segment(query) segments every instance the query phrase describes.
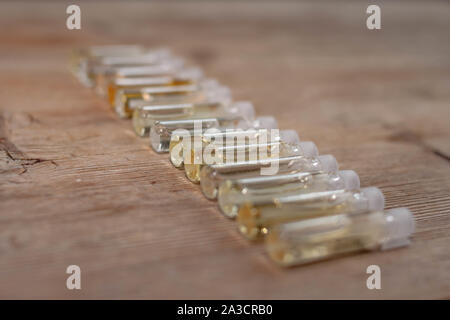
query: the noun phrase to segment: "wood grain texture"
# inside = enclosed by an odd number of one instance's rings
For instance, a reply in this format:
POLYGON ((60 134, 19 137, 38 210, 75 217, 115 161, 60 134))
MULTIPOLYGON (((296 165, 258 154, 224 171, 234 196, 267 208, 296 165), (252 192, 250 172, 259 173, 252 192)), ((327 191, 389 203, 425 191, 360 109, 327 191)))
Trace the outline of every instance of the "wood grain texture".
POLYGON ((38 3, 34 1, 1 3, 0 19, 0 298, 289 298, 450 298, 450 125, 450 43, 448 39, 450 5, 446 2, 382 2, 382 31, 368 31, 365 27, 365 4, 358 1, 285 3, 213 2, 156 4, 141 2, 82 2, 82 31, 68 31, 65 27, 65 3, 38 3), (109 43, 140 43, 152 46, 167 46, 204 68, 206 73, 232 88, 235 98, 253 100, 260 115, 276 114, 281 128, 296 128, 303 140, 314 140, 322 154, 334 153, 342 169, 353 169, 359 173, 363 186, 377 185, 385 193, 388 207, 408 206, 417 219, 417 231, 410 247, 393 251, 353 256, 298 268, 280 269, 268 260, 261 245, 247 242, 235 230, 235 224, 220 215, 215 203, 205 199, 197 186, 188 182, 181 172, 171 166, 166 157, 151 153, 146 140, 135 138, 128 121, 118 119, 103 100, 77 82, 68 71, 69 49, 86 45, 109 43), (67 291, 65 269, 72 263, 82 268, 82 291, 67 291), (382 272, 382 290, 367 290, 365 269, 371 264, 380 265, 382 272))

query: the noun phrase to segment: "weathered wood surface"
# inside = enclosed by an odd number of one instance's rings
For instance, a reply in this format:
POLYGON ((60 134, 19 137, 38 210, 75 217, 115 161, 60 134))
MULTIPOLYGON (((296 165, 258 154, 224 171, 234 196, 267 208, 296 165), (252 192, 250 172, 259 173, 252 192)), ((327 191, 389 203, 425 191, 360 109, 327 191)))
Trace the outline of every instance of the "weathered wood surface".
POLYGON ((382 31, 368 31, 365 27, 365 2, 292 3, 213 3, 163 4, 104 2, 97 4, 82 2, 82 31, 68 31, 65 27, 65 5, 59 2, 41 3, 1 3, 0 19, 0 298, 425 298, 450 298, 449 226, 450 222, 450 44, 448 40, 450 5, 445 2, 382 2, 382 31), (353 169, 359 172, 363 186, 378 185, 385 193, 388 207, 408 206, 417 219, 417 231, 409 248, 388 252, 359 255, 287 270, 278 268, 267 259, 262 246, 247 242, 235 231, 235 224, 220 215, 214 203, 205 199, 197 187, 186 180, 181 172, 171 166, 166 157, 151 153, 146 141, 135 137, 128 122, 117 118, 109 109, 105 101, 78 83, 68 71, 68 55, 71 48, 104 43, 140 43, 155 46, 165 45, 203 67, 208 75, 216 77, 233 89, 236 98, 253 100, 260 114, 276 114, 281 128, 297 128, 302 139, 315 141, 321 152, 334 154, 344 169, 353 169), (82 268, 82 291, 67 291, 65 268, 73 263, 82 268), (382 290, 367 290, 365 267, 378 264, 382 271, 382 290))

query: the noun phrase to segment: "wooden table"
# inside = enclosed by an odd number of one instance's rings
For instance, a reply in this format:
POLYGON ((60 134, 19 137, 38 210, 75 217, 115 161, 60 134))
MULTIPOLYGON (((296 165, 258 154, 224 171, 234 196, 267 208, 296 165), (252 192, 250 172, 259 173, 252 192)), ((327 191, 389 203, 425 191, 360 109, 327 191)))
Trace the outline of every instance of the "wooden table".
POLYGON ((254 299, 353 298, 450 298, 450 164, 450 40, 450 5, 445 2, 382 2, 382 30, 370 31, 365 26, 367 4, 358 1, 285 3, 215 3, 152 4, 141 2, 79 2, 82 12, 82 30, 68 31, 65 26, 65 4, 57 2, 39 3, 33 2, 2 2, 0 17, 0 298, 250 298, 254 299), (393 251, 358 255, 290 269, 277 268, 267 257, 261 244, 249 243, 237 233, 235 223, 220 215, 215 203, 205 199, 197 186, 187 181, 181 172, 171 166, 166 155, 157 155, 150 150, 147 139, 138 139, 132 132, 129 121, 118 119, 104 100, 82 86, 68 71, 69 50, 82 46, 112 43, 137 43, 152 46, 166 46, 204 68, 206 74, 230 86, 236 99, 253 101, 260 115, 276 115, 281 128, 296 128, 303 140, 314 140, 322 154, 334 153, 342 169, 354 169, 360 174, 362 186, 379 186, 385 194, 387 208, 405 206, 411 209, 417 221, 417 229, 410 247, 393 251), (74 263, 82 269, 82 290, 66 290, 66 268, 74 263), (382 290, 368 290, 366 268, 372 264, 380 265, 382 274, 382 290))

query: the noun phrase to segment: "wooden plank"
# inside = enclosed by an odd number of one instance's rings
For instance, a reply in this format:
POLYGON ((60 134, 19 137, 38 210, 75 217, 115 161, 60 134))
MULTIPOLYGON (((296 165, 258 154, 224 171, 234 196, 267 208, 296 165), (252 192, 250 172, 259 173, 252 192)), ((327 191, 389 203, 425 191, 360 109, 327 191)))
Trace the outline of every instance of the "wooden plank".
POLYGON ((450 188, 449 146, 450 142, 450 44, 447 40, 450 6, 444 2, 382 3, 382 30, 373 32, 365 29, 365 5, 352 1, 335 3, 331 1, 319 4, 314 2, 271 4, 204 2, 184 4, 110 3, 82 3, 82 31, 65 30, 65 5, 55 3, 3 3, 0 15, 0 95, 0 298, 393 298, 450 298, 449 258, 450 188), (230 86, 236 98, 253 100, 259 114, 276 114, 281 128, 298 129, 302 139, 315 141, 322 154, 333 153, 343 169, 353 169, 359 172, 363 186, 378 185, 385 193, 388 207, 408 206, 417 219, 417 230, 411 247, 388 252, 359 255, 291 269, 279 269, 268 260, 261 245, 247 242, 235 230, 236 225, 219 214, 215 203, 210 201, 162 156, 151 153, 146 140, 135 138, 127 121, 118 119, 103 100, 77 82, 68 71, 68 53, 71 48, 100 43, 140 43, 153 46, 165 45, 203 67, 207 74, 230 86), (67 291, 65 268, 75 263, 82 268, 82 291, 67 291), (366 267, 372 264, 380 265, 382 272, 382 290, 371 291, 366 288, 366 267))

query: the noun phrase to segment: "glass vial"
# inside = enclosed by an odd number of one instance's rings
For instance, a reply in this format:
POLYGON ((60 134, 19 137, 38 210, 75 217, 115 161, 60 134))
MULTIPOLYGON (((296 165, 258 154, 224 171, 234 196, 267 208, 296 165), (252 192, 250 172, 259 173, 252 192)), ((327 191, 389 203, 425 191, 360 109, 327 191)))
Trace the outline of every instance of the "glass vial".
POLYGON ((128 65, 132 64, 137 65, 155 64, 171 57, 170 51, 166 49, 148 49, 138 46, 113 46, 109 48, 91 48, 79 51, 74 54, 72 60, 73 71, 83 84, 90 87, 95 86, 95 81, 97 74, 105 72, 111 65, 128 65))
MULTIPOLYGON (((221 164, 204 166, 200 172, 200 181, 201 189, 205 197, 212 200, 216 198, 220 184, 226 181, 234 181, 246 178, 253 178, 262 176, 262 170, 269 169, 273 167, 277 169, 276 174, 291 172, 336 172, 338 169, 338 165, 333 155, 312 156, 310 157, 302 155, 293 156, 274 159, 260 160, 245 162, 239 162, 227 164, 221 164)), ((303 150, 307 153, 315 153, 317 150, 314 143, 310 142, 301 142, 303 150)))
MULTIPOLYGON (((201 134, 197 134, 191 130, 188 135, 172 133, 169 146, 170 160, 174 166, 180 168, 183 166, 185 157, 192 158, 191 150, 194 146, 195 139, 199 140, 199 145, 201 145, 202 152, 208 146, 214 143, 218 139, 224 142, 229 138, 236 140, 236 144, 244 140, 258 141, 260 134, 265 134, 267 137, 266 141, 270 141, 269 129, 276 129, 278 126, 276 119, 272 117, 259 117, 251 124, 251 128, 245 130, 240 128, 208 130, 208 131, 203 130, 201 134)), ((284 135, 288 132, 293 131, 298 140, 297 132, 291 130, 283 130, 284 135)))
POLYGON ((200 129, 200 131, 212 128, 241 128, 249 125, 254 119, 254 108, 251 103, 242 101, 243 102, 235 102, 228 107, 223 109, 223 112, 219 115, 215 115, 211 117, 195 117, 197 116, 177 120, 157 121, 150 129, 150 142, 152 147, 155 152, 160 153, 168 152, 169 150, 172 133, 177 130, 183 130, 187 132, 194 132, 200 129))
MULTIPOLYGON (((317 147, 312 142, 300 143, 297 133, 293 130, 280 131, 280 139, 274 139, 275 141, 264 139, 264 142, 259 142, 251 144, 246 143, 242 144, 233 143, 231 146, 218 146, 213 143, 205 147, 211 149, 215 147, 214 152, 214 160, 216 162, 211 165, 218 164, 267 159, 298 155, 304 155, 310 157, 317 156, 318 152, 317 147)), ((184 167, 186 176, 191 182, 198 183, 201 179, 200 174, 201 168, 207 164, 204 158, 204 148, 196 148, 191 149, 191 158, 189 163, 184 162, 184 167)), ((224 145, 227 142, 223 141, 224 145)))
POLYGON ((410 244, 409 239, 414 232, 415 226, 413 215, 407 208, 396 208, 384 212, 380 211, 358 214, 342 214, 277 225, 271 230, 266 238, 266 247, 269 257, 278 264, 282 266, 289 266, 306 264, 348 254, 366 251, 385 250, 406 246, 410 244))
POLYGON ((240 207, 247 202, 255 203, 262 199, 275 198, 291 194, 303 194, 322 191, 343 189, 354 190, 360 188, 360 181, 358 175, 353 170, 345 170, 337 172, 325 172, 321 171, 315 172, 294 172, 282 173, 271 176, 262 176, 246 178, 235 180, 227 180, 220 184, 218 191, 218 204, 221 211, 224 215, 230 218, 235 218, 240 207))
POLYGON ((131 104, 130 105, 133 110, 132 122, 135 133, 139 136, 148 136, 151 128, 157 121, 163 121, 192 118, 193 117, 208 117, 217 114, 224 113, 231 103, 231 93, 229 88, 223 86, 208 84, 210 85, 200 85, 199 90, 195 90, 190 92, 180 92, 179 94, 165 95, 159 95, 148 96, 146 100, 135 100, 140 104, 136 106, 131 104))
POLYGON ((266 235, 270 228, 277 224, 288 222, 344 213, 360 213, 368 211, 379 211, 384 209, 384 197, 381 191, 375 187, 371 187, 358 190, 344 190, 346 189, 301 194, 270 197, 263 199, 259 199, 254 202, 247 202, 240 206, 238 211, 237 218, 238 226, 241 233, 249 239, 253 240, 266 235))
POLYGON ((161 95, 169 95, 200 89, 194 85, 199 82, 203 76, 201 70, 197 68, 191 68, 189 69, 185 69, 172 75, 131 78, 116 78, 108 87, 108 98, 111 105, 120 116, 131 117, 132 111, 129 104, 131 100, 144 100, 158 94, 161 95), (170 88, 174 86, 179 88, 170 88))
POLYGON ((170 58, 164 59, 159 62, 151 64, 145 63, 146 62, 139 63, 139 59, 132 59, 126 63, 120 64, 105 65, 104 70, 100 71, 95 74, 95 90, 99 95, 104 96, 107 94, 108 88, 117 78, 128 78, 151 77, 172 75, 181 70, 184 64, 183 60, 179 58, 174 58, 170 58))

